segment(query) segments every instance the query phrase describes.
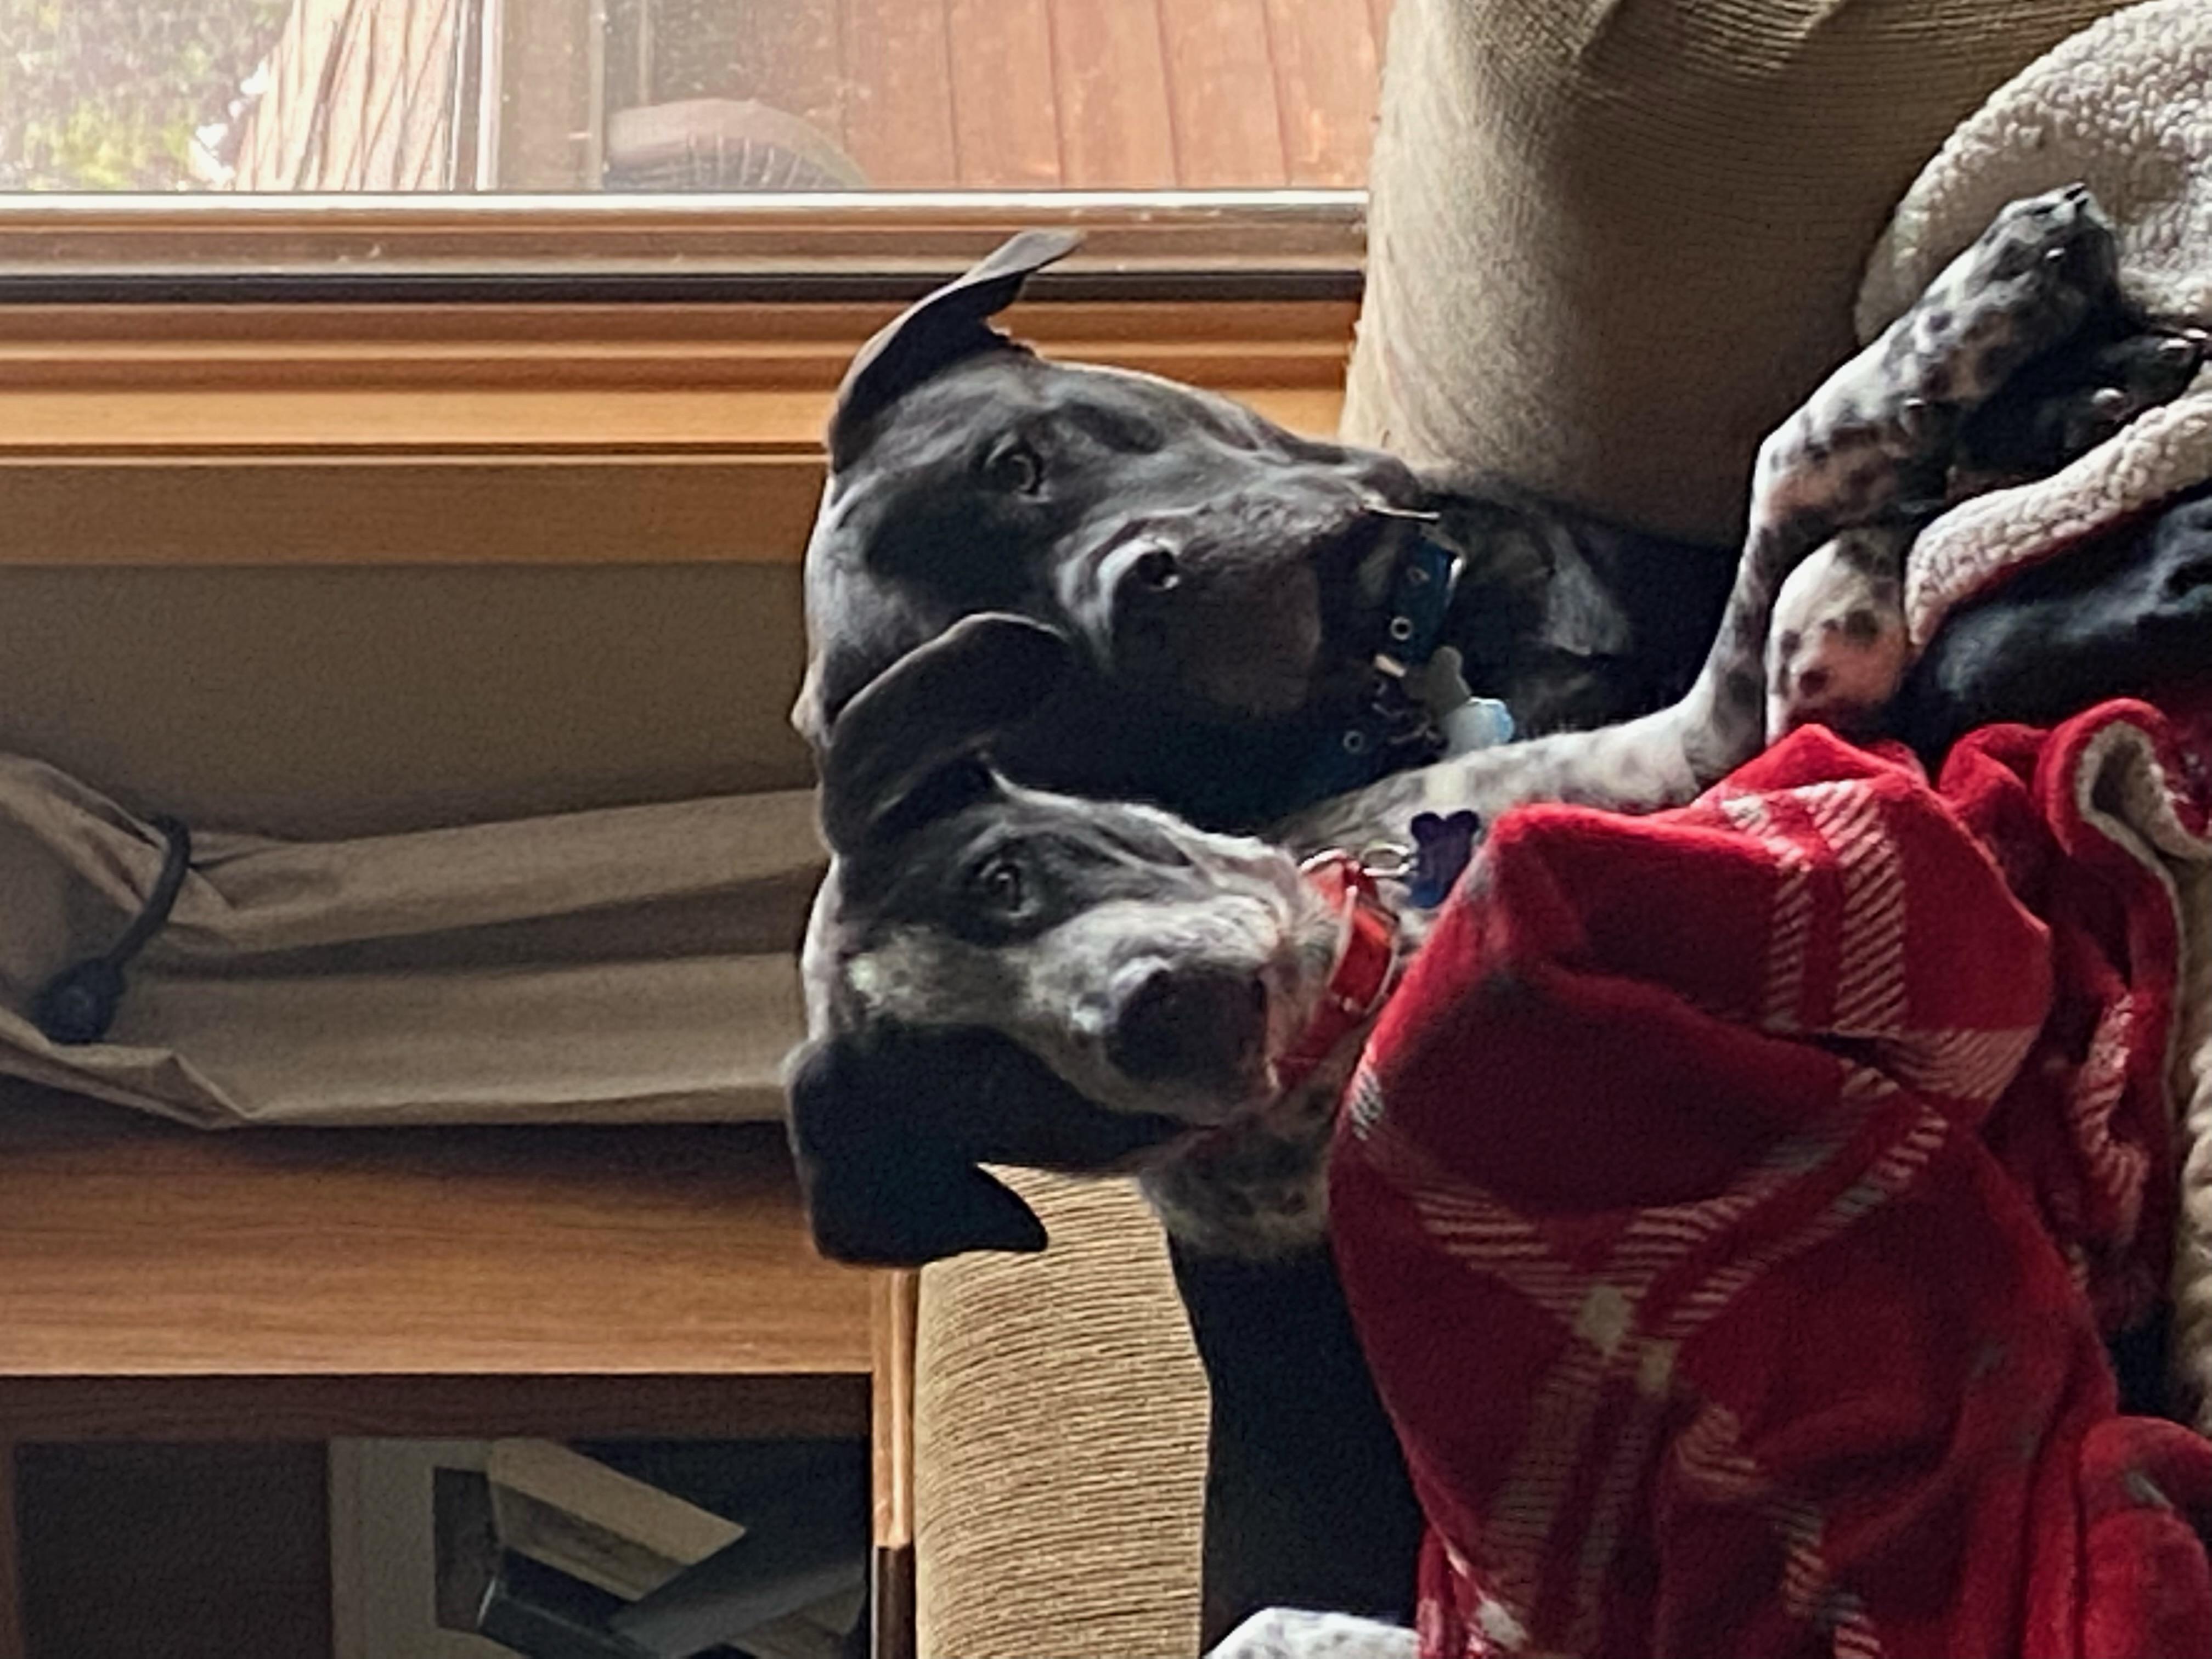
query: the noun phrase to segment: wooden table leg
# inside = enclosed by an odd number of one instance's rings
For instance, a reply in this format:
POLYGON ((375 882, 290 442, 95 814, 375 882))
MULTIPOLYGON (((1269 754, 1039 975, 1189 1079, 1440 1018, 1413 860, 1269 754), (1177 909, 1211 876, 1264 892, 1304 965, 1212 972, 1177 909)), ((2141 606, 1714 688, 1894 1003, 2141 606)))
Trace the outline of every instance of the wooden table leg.
POLYGON ((873 1659, 915 1659, 913 1486, 915 1382, 920 1275, 911 1272, 890 1272, 878 1275, 872 1313, 873 1552, 872 1613, 873 1659))
POLYGON ((16 1505, 15 1446, 11 1441, 0 1440, 0 1659, 28 1659, 21 1594, 21 1540, 16 1505))

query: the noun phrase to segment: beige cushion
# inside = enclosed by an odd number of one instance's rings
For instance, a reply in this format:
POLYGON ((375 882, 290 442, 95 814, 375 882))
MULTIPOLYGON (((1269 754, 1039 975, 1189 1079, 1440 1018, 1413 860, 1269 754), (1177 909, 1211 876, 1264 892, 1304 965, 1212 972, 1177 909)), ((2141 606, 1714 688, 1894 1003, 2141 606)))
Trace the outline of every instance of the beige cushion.
POLYGON ((1718 542, 1739 532, 1749 462, 1759 438, 1854 346, 1851 307, 1863 264, 1893 204, 1957 123, 2015 70, 2116 3, 2109 0, 1397 0, 1373 168, 1369 285, 1348 392, 1345 432, 1423 462, 1478 468, 1639 527, 1718 542))
POLYGON ((1045 1259, 975 1255, 930 1267, 922 1277, 916 1369, 915 1488, 918 1650, 923 1659, 1170 1659, 1197 1651, 1206 1395, 1156 1221, 1126 1182, 1085 1183, 1018 1171, 1008 1177, 1044 1218, 1054 1242, 1045 1259))
POLYGON ((167 854, 163 835, 100 790, 57 769, 0 754, 0 1073, 214 1128, 246 1125, 712 1120, 775 1117, 780 1110, 781 1060, 804 1029, 793 946, 822 863, 811 793, 793 791, 707 798, 319 842, 211 830, 193 835, 192 861, 166 922, 131 968, 129 991, 104 1042, 70 1045, 48 1040, 31 1018, 42 987, 67 967, 109 949, 149 902, 167 854))

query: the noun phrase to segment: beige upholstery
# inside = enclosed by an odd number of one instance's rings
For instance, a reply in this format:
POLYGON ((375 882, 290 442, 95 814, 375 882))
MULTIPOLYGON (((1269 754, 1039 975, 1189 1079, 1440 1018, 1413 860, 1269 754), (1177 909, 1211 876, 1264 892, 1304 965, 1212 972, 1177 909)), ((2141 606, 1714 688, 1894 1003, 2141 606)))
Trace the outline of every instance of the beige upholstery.
POLYGON ((923 1659, 1170 1659, 1195 1651, 1206 1415, 1204 1382, 1174 1291, 1158 1224, 1130 1186, 1016 1173, 1008 1178, 1040 1211, 1054 1239, 1045 1259, 975 1255, 929 1267, 922 1277, 916 1383, 917 1640, 923 1659))
POLYGON ((805 1030, 793 945, 823 866, 811 791, 767 791, 320 842, 213 831, 196 835, 172 913, 131 970, 130 991, 103 1042, 51 1042, 28 1016, 43 984, 123 934, 161 882, 163 836, 98 789, 51 766, 0 756, 0 1073, 214 1127, 277 1124, 721 1120, 779 1116, 782 1059, 805 1030))

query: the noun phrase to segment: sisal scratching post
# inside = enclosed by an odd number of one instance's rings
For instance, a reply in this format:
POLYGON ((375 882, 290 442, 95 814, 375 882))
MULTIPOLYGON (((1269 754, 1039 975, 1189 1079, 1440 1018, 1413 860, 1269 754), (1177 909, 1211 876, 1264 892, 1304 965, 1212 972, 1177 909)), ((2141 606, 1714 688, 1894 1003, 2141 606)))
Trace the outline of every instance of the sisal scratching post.
POLYGON ((1157 1221, 1132 1184, 1010 1171, 1006 1176, 1048 1224, 1053 1243, 1043 1258, 974 1254, 930 1266, 922 1274, 915 1401, 916 1615, 922 1659, 1167 1659, 1198 1650, 1208 1397, 1157 1221))

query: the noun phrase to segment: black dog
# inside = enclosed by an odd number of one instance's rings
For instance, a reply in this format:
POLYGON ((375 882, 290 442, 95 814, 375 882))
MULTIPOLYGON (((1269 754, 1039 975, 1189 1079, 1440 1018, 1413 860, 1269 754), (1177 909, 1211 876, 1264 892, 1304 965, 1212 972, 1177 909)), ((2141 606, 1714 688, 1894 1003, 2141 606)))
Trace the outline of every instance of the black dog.
POLYGON ((909 310, 862 349, 844 380, 830 429, 830 481, 805 563, 811 665, 793 720, 817 748, 842 707, 878 672, 962 616, 988 609, 1025 615, 1083 643, 1092 673, 1056 700, 1008 765, 1028 781, 1085 793, 1156 799, 1202 824, 1245 828, 1427 756, 1421 713, 1390 681, 1440 645, 1460 652, 1468 683, 1507 703, 1522 735, 1609 724, 1679 696, 1704 656, 1735 569, 1734 554, 1634 537, 1504 492, 1419 477, 1387 454, 1297 436, 1230 400, 1139 374, 1042 361, 989 325, 1032 274, 1071 250, 1072 237, 1028 232, 909 310), (1348 736, 1367 752, 1316 780, 1312 763, 1348 736))
POLYGON ((2129 525, 2014 577, 2003 588, 1949 617, 1906 679, 1893 718, 1899 731, 1923 757, 1939 756, 1968 729, 1998 720, 2050 724, 2106 696, 2143 695, 2212 672, 2212 489, 2197 489, 2163 509, 2146 525, 2129 525))

